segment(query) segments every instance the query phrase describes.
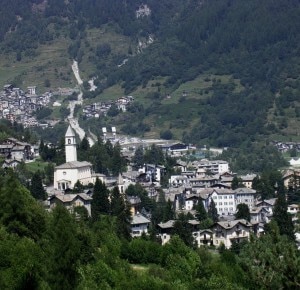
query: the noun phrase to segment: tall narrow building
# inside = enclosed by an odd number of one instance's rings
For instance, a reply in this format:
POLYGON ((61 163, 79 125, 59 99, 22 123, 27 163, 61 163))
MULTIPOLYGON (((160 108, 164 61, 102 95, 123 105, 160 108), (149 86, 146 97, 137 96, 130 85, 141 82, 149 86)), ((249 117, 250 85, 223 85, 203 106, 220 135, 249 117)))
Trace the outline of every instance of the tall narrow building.
POLYGON ((70 124, 65 135, 65 150, 66 162, 78 161, 77 160, 77 154, 75 133, 70 124))

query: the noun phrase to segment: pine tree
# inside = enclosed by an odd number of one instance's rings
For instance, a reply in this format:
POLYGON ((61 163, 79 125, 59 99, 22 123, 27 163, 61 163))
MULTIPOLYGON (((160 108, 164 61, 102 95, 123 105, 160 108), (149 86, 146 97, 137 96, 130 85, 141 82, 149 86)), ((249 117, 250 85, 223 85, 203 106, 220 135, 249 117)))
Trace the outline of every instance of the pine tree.
POLYGON ((287 212, 287 204, 284 193, 279 193, 278 196, 277 200, 274 207, 273 214, 273 218, 276 222, 279 228, 280 233, 281 235, 285 235, 292 240, 296 239, 295 238, 294 233, 294 227, 292 221, 291 215, 287 212))
POLYGON ((113 150, 111 160, 111 170, 113 175, 117 175, 123 171, 124 171, 124 160, 121 154, 121 148, 118 142, 113 148, 113 150))
POLYGON ((144 164, 144 151, 142 146, 140 146, 136 149, 132 162, 134 163, 135 167, 139 168, 143 166, 144 164))
POLYGON ((250 216, 250 211, 248 205, 247 205, 243 203, 242 204, 238 204, 237 207, 237 213, 235 214, 235 218, 238 219, 244 219, 250 222, 251 217, 250 216))
POLYGON ((20 184, 16 177, 11 174, 2 178, 0 176, 0 223, 6 228, 7 232, 15 234, 21 237, 28 237, 36 241, 42 234, 45 229, 45 218, 44 211, 25 187, 20 184))
POLYGON ((126 239, 130 239, 130 234, 131 230, 130 226, 131 216, 129 204, 127 202, 124 198, 124 196, 120 194, 118 187, 114 187, 111 194, 111 211, 112 215, 116 216, 116 231, 119 236, 124 238, 126 239))
POLYGON ((198 201, 197 205, 195 207, 196 212, 196 216, 199 221, 203 221, 203 220, 207 219, 207 213, 205 209, 201 198, 199 198, 198 201))
POLYGON ((175 222, 173 226, 173 234, 175 234, 179 236, 186 245, 192 247, 194 242, 194 240, 192 234, 192 229, 189 223, 189 217, 186 215, 182 213, 180 213, 177 220, 175 222))
POLYGON ((45 190, 44 189, 42 181, 41 174, 38 170, 33 176, 31 180, 30 191, 33 197, 38 200, 44 200, 47 198, 47 194, 45 190))
POLYGON ((109 192, 106 186, 101 180, 97 178, 94 187, 93 195, 93 199, 91 203, 91 212, 92 218, 94 221, 98 220, 99 216, 102 214, 109 214, 110 205, 109 202, 109 192))
POLYGON ((231 184, 231 188, 234 190, 241 187, 245 187, 244 186, 242 182, 242 179, 237 177, 238 176, 234 176, 231 184))
POLYGON ((48 249, 49 253, 48 280, 52 289, 74 289, 77 283, 79 275, 77 271, 80 255, 80 244, 76 236, 77 232, 75 221, 67 210, 62 205, 57 205, 52 213, 49 231, 49 247, 48 249))
POLYGON ((211 199, 211 201, 209 205, 208 213, 209 217, 214 221, 212 222, 217 222, 218 220, 218 214, 217 209, 215 205, 215 203, 213 199, 211 199))

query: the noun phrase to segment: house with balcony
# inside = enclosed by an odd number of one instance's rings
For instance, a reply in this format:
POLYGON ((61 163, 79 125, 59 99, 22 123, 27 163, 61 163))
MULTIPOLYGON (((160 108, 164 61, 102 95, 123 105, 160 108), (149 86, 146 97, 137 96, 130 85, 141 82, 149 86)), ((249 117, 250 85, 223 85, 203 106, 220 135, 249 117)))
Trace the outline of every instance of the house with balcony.
POLYGON ((212 230, 208 229, 203 229, 205 230, 201 230, 193 232, 193 237, 198 247, 205 246, 209 246, 213 245, 213 234, 212 230))
POLYGON ((224 244, 225 248, 228 249, 235 243, 240 243, 243 241, 248 241, 252 232, 252 224, 244 219, 228 221, 223 221, 215 223, 211 228, 211 229, 213 233, 213 244, 217 247, 222 246, 220 245, 224 244))

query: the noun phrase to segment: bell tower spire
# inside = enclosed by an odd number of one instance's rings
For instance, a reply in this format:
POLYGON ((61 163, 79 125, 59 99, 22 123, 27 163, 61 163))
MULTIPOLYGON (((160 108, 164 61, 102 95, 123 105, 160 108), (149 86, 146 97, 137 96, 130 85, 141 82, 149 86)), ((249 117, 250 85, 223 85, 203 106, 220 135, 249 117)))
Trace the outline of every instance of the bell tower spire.
POLYGON ((65 150, 66 162, 77 161, 77 155, 76 142, 75 133, 71 126, 70 124, 65 135, 65 150))

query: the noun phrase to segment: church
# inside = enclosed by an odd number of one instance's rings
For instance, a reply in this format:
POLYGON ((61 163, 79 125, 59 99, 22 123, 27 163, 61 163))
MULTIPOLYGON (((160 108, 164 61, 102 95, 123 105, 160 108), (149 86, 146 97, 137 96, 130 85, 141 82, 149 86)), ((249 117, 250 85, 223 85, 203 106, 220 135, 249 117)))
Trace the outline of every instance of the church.
POLYGON ((87 185, 90 183, 94 183, 96 177, 92 170, 92 164, 86 161, 77 161, 77 147, 76 142, 75 133, 70 124, 65 135, 65 147, 66 163, 60 165, 55 167, 54 172, 54 189, 59 190, 73 189, 77 181, 80 181, 82 185, 87 185))

